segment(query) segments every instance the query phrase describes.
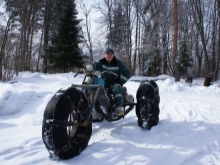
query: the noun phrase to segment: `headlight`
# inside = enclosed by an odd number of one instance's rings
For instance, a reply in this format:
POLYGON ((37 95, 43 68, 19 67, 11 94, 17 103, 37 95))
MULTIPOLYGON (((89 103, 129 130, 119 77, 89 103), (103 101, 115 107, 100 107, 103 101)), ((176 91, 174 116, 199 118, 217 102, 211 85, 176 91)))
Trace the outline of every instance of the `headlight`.
POLYGON ((91 64, 86 64, 85 68, 87 72, 92 72, 94 69, 93 65, 91 64))

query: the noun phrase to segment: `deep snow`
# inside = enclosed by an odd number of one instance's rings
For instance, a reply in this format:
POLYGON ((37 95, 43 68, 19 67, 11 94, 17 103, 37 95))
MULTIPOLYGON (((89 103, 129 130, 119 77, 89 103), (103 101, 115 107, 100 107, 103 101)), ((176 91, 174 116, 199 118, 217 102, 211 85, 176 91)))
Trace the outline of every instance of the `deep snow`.
MULTIPOLYGON (((41 132, 43 113, 48 102, 55 92, 61 88, 67 88, 73 83, 81 83, 83 75, 74 78, 74 73, 60 74, 48 74, 24 72, 9 82, 0 82, 0 164, 9 165, 30 165, 34 164, 45 165, 57 164, 62 165, 74 164, 81 165, 86 164, 95 165, 99 164, 136 165, 157 165, 161 164, 168 165, 215 165, 220 164, 220 85, 219 81, 208 87, 203 86, 203 78, 194 80, 193 87, 183 81, 176 83, 172 77, 168 78, 161 75, 161 80, 156 81, 159 87, 161 100, 160 105, 160 123, 150 130, 144 130, 138 126, 134 108, 124 119, 114 122, 109 122, 105 121, 98 123, 93 123, 93 132, 87 148, 78 156, 68 160, 64 160, 56 161, 49 159, 49 155, 42 141, 41 132)), ((135 95, 140 82, 128 81, 125 85, 128 89, 128 93, 135 95)))

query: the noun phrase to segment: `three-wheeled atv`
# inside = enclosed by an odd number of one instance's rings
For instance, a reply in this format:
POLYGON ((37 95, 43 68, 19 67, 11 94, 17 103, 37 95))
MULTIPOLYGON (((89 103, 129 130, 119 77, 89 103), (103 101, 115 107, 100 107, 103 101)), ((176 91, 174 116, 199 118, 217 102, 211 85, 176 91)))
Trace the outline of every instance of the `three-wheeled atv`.
MULTIPOLYGON (((105 119, 110 122, 119 120, 128 114, 134 107, 136 104, 136 114, 138 118, 138 125, 143 128, 149 129, 158 123, 159 119, 157 116, 159 115, 159 92, 158 87, 154 81, 152 85, 150 82, 141 84, 136 94, 137 103, 134 102, 133 96, 128 94, 126 87, 123 87, 123 100, 124 116, 116 116, 114 101, 114 96, 110 89, 105 89, 103 80, 99 76, 101 73, 94 70, 92 64, 87 64, 85 68, 85 75, 82 84, 73 84, 67 89, 61 89, 56 92, 47 105, 44 114, 42 129, 42 135, 43 141, 49 153, 51 158, 58 159, 67 159, 79 155, 87 146, 92 134, 92 122, 99 122, 105 119), (146 92, 143 91, 146 87, 146 92), (153 101, 157 98, 156 102, 153 101)), ((109 74, 115 74, 109 71, 103 71, 109 74)), ((79 72, 74 76, 78 76, 79 72)))

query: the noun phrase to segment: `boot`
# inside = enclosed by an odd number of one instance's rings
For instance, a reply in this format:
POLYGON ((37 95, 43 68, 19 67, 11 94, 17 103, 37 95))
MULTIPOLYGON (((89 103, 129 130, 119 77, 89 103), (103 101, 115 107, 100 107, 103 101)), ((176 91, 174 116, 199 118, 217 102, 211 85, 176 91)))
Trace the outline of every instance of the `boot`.
POLYGON ((120 117, 118 116, 124 116, 124 111, 122 107, 120 106, 119 106, 115 108, 116 114, 116 116, 120 117))

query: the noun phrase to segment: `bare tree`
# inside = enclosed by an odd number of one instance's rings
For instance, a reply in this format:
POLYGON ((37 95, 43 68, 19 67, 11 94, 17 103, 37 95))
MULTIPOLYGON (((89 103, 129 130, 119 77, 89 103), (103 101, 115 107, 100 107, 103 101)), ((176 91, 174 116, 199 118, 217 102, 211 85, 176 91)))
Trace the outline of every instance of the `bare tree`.
POLYGON ((91 18, 90 16, 92 11, 92 7, 90 6, 89 8, 86 4, 86 1, 80 1, 79 4, 81 11, 85 19, 85 33, 82 29, 83 37, 85 42, 84 42, 89 52, 90 60, 88 61, 93 62, 93 45, 92 41, 91 26, 92 26, 91 23, 91 18))
POLYGON ((47 62, 46 53, 48 46, 49 38, 49 34, 51 19, 51 13, 52 1, 50 0, 45 0, 45 4, 44 19, 44 26, 43 30, 44 28, 43 33, 44 35, 43 40, 44 38, 43 47, 44 51, 43 60, 43 72, 46 73, 47 73, 47 62))
POLYGON ((10 34, 9 33, 12 28, 12 25, 15 20, 15 18, 18 14, 18 12, 14 11, 12 11, 8 13, 9 16, 4 30, 3 35, 1 42, 0 57, 0 81, 3 77, 2 76, 2 70, 3 66, 2 63, 6 53, 7 42, 10 34))
POLYGON ((10 29, 11 23, 11 19, 9 16, 9 18, 6 25, 4 32, 4 33, 1 44, 0 55, 0 80, 4 79, 3 78, 2 75, 2 61, 4 57, 5 53, 6 43, 8 38, 8 34, 10 29))
POLYGON ((137 53, 139 53, 138 49, 139 51, 140 41, 140 26, 141 16, 140 18, 141 14, 140 16, 141 3, 140 0, 134 0, 134 3, 136 15, 136 24, 135 35, 135 39, 134 54, 133 66, 132 69, 133 67, 132 73, 135 73, 137 66, 136 68, 137 64, 136 66, 137 62, 137 57, 139 54, 137 53))
POLYGON ((217 62, 216 73, 216 78, 219 73, 220 67, 220 0, 217 0, 218 10, 218 29, 219 33, 218 34, 218 52, 217 50, 218 56, 217 62))
POLYGON ((197 29, 199 32, 199 33, 201 40, 204 53, 205 61, 205 72, 206 74, 210 73, 210 68, 208 54, 206 46, 206 42, 205 38, 204 27, 203 15, 204 15, 202 11, 202 4, 201 0, 190 0, 193 14, 193 16, 197 29))
POLYGON ((133 59, 132 54, 133 43, 132 42, 132 38, 134 23, 135 19, 133 17, 132 12, 133 14, 131 0, 119 0, 121 1, 113 0, 102 0, 103 3, 98 5, 97 9, 101 12, 103 18, 101 23, 106 29, 106 33, 105 33, 107 40, 106 45, 107 47, 111 47, 115 49, 116 54, 121 55, 117 57, 124 61, 131 71, 132 71, 132 63, 133 59))
MULTIPOLYGON (((86 52, 89 52, 90 60, 92 62, 96 51, 98 54, 103 52, 104 47, 112 47, 119 56, 129 67, 133 74, 137 74, 144 75, 149 67, 151 72, 151 76, 162 74, 172 74, 177 82, 179 78, 177 65, 179 61, 179 44, 185 39, 191 56, 195 64, 190 71, 193 76, 199 77, 211 72, 217 76, 219 74, 220 62, 220 13, 220 0, 211 0, 207 1, 197 0, 159 0, 101 0, 94 4, 96 8, 94 9, 86 4, 87 1, 79 1, 81 14, 84 16, 84 25, 83 30, 86 52), (92 19, 94 10, 98 9, 102 16, 98 20, 100 25, 96 32, 98 36, 92 34, 92 19), (99 41, 98 50, 96 50, 95 43, 99 41)), ((10 17, 4 26, 1 26, 0 55, 0 70, 0 78, 2 77, 2 73, 1 69, 7 67, 13 68, 17 71, 29 70, 34 71, 35 69, 39 71, 48 72, 47 56, 46 51, 50 44, 51 34, 56 31, 57 18, 61 15, 57 11, 62 1, 56 0, 45 0, 41 1, 35 0, 26 1, 22 0, 4 0, 6 5, 7 12, 16 14, 15 18, 10 17), (12 34, 13 31, 9 29, 14 27, 17 29, 16 34, 12 34), (11 64, 10 60, 16 61, 11 64)))
POLYGON ((179 70, 178 66, 177 51, 177 46, 178 30, 178 7, 177 0, 172 1, 174 2, 174 31, 173 46, 173 62, 175 75, 175 79, 176 83, 178 81, 180 81, 179 70))

